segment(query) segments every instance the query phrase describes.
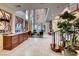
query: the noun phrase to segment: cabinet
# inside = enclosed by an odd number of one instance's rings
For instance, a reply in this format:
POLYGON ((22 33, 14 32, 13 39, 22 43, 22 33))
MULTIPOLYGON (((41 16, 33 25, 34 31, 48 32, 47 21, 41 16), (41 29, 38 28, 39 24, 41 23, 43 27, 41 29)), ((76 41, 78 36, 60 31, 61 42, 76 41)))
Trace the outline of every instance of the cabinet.
POLYGON ((28 39, 28 34, 26 33, 22 33, 20 34, 14 35, 6 36, 8 35, 3 35, 3 49, 6 50, 11 50, 16 47, 23 42, 28 39))
POLYGON ((4 49, 3 48, 3 36, 4 35, 0 34, 0 50, 4 49))

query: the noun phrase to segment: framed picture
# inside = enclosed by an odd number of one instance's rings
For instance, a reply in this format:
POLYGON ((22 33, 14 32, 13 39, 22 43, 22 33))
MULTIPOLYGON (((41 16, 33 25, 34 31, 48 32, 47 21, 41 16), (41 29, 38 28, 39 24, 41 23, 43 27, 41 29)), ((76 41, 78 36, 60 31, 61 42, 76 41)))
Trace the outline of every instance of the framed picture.
POLYGON ((11 27, 10 23, 12 15, 4 10, 2 9, 0 9, 0 33, 4 33, 9 32, 11 31, 11 27))
POLYGON ((15 26, 15 32, 19 32, 23 31, 23 19, 17 16, 16 15, 15 26))

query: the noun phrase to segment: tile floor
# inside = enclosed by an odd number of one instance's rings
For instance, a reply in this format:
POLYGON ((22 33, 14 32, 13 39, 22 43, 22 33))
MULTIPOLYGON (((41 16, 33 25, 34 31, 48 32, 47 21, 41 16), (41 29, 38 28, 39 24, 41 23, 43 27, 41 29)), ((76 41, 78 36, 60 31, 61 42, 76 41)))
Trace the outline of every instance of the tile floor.
POLYGON ((62 56, 62 54, 53 52, 53 50, 52 52, 50 48, 50 44, 52 41, 52 37, 48 35, 45 34, 43 38, 28 38, 28 40, 27 40, 12 50, 10 51, 4 50, 0 50, 0 56, 62 56))

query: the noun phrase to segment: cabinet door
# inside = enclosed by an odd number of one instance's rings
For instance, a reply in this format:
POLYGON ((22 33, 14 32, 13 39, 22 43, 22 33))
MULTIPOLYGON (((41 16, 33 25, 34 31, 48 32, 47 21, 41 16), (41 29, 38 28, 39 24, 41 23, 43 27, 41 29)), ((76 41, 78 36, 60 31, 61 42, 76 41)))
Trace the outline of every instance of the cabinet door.
POLYGON ((0 50, 4 49, 3 48, 3 35, 0 35, 0 50))
POLYGON ((18 44, 18 35, 14 35, 16 36, 12 36, 12 48, 16 47, 18 44))
POLYGON ((24 40, 27 40, 28 36, 27 32, 26 34, 25 32, 23 35, 24 40))
POLYGON ((26 34, 24 32, 23 36, 25 42, 26 39, 26 34))
POLYGON ((28 38, 28 33, 24 34, 26 35, 26 41, 28 38))
POLYGON ((13 37, 9 36, 3 36, 3 49, 10 50, 12 49, 12 45, 11 44, 12 40, 10 39, 13 37))
POLYGON ((22 34, 19 34, 19 43, 22 43, 24 39, 22 34))

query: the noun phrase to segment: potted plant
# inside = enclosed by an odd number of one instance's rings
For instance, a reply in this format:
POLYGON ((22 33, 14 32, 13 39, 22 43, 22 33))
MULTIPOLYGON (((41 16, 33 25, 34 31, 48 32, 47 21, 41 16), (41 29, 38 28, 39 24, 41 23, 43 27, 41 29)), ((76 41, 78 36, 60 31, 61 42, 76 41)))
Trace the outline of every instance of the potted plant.
MULTIPOLYGON (((72 50, 74 48, 76 37, 76 33, 77 33, 75 29, 79 29, 79 19, 76 19, 76 16, 73 15, 75 14, 69 13, 67 12, 68 11, 64 12, 64 14, 60 16, 60 19, 63 19, 65 21, 59 21, 57 25, 60 30, 62 36, 66 33, 74 36, 73 37, 71 40, 72 41, 71 48, 72 50)), ((65 39, 66 39, 65 37, 63 41, 65 43, 66 42, 65 39)), ((74 53, 75 55, 76 50, 74 53)), ((69 48, 68 50, 70 51, 69 48)), ((69 44, 69 46, 70 46, 70 45, 69 44)))

